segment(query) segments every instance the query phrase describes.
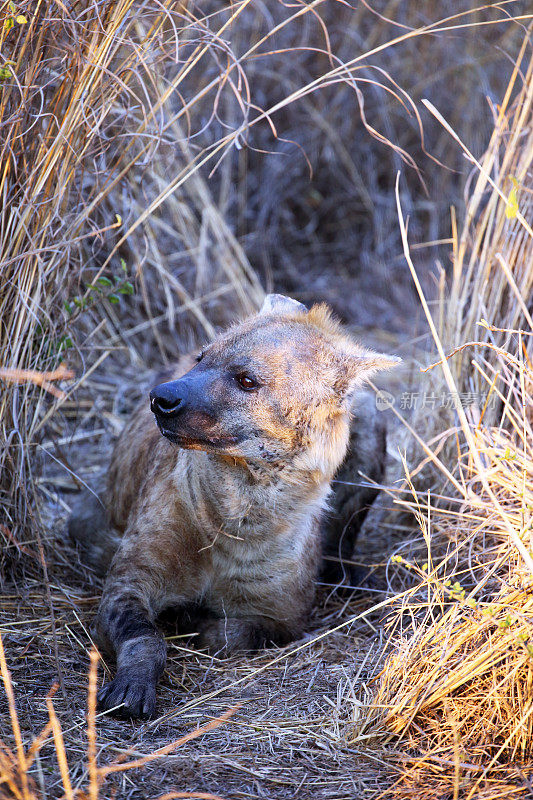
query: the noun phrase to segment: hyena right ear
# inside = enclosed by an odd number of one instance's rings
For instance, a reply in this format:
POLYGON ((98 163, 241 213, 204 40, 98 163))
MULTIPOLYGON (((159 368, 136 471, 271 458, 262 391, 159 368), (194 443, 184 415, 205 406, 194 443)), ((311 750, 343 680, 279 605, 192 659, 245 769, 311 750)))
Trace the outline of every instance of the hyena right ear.
POLYGON ((351 366, 354 376, 361 376, 363 379, 372 375, 379 371, 390 369, 399 365, 403 360, 398 356, 368 351, 362 355, 352 358, 351 366))
POLYGON ((259 312, 261 314, 283 314, 306 313, 308 310, 305 305, 289 297, 278 294, 268 294, 265 298, 263 305, 259 312))
POLYGON ((390 369, 400 364, 403 360, 396 356, 374 352, 370 350, 364 350, 362 349, 358 352, 341 356, 340 363, 340 373, 336 387, 339 392, 344 395, 350 395, 356 388, 360 386, 369 378, 377 372, 390 369))

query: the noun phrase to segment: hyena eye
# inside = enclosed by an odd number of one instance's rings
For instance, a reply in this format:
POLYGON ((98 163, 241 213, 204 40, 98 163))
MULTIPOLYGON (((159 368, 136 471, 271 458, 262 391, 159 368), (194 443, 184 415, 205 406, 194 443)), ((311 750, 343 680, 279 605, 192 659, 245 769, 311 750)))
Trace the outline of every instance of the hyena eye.
POLYGON ((245 373, 241 373, 236 376, 236 380, 240 388, 246 391, 252 391, 258 388, 259 384, 251 377, 245 373))
POLYGON ((196 357, 195 359, 198 364, 202 359, 204 355, 203 351, 202 353, 201 351, 196 357))

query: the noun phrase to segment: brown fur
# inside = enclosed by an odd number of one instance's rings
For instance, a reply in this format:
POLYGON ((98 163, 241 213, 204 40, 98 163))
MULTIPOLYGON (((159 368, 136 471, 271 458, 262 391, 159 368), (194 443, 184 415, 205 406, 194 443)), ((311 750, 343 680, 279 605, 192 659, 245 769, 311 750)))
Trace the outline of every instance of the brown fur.
MULTIPOLYGON (((132 715, 152 714, 155 708, 155 688, 165 663, 165 644, 155 622, 164 609, 201 605, 207 612, 200 629, 200 643, 213 649, 252 649, 270 642, 284 644, 302 633, 311 606, 321 551, 321 525, 332 478, 346 455, 350 434, 350 409, 354 392, 368 374, 391 365, 395 359, 370 352, 354 343, 323 305, 308 309, 291 299, 269 295, 261 312, 227 331, 206 348, 200 362, 188 372, 181 364, 171 381, 154 388, 151 399, 163 437, 147 404, 136 411, 118 440, 110 467, 104 509, 72 515, 71 534, 83 543, 89 560, 105 569, 112 557, 97 620, 98 640, 117 656, 117 677, 99 693, 102 708, 121 706, 132 715), (252 390, 244 390, 239 383, 243 374, 258 381, 252 390), (94 540, 87 544, 87 529, 94 540)), ((352 490, 355 501, 346 503, 351 520, 326 546, 334 570, 350 550, 359 523, 352 519, 375 490, 352 490)), ((363 459, 356 466, 380 479, 383 467, 383 449, 378 426, 356 416, 363 459)), ((332 513, 343 520, 344 500, 332 513)))

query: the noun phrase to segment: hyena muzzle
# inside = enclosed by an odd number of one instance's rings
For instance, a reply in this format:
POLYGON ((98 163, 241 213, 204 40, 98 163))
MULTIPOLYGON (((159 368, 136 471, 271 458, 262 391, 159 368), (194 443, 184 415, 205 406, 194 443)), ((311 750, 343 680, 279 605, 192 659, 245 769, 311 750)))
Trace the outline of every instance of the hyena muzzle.
POLYGON ((166 645, 156 623, 163 610, 194 608, 203 610, 196 620, 200 646, 227 651, 254 649, 271 643, 283 645, 300 635, 311 608, 322 552, 328 557, 323 573, 330 582, 342 580, 344 560, 350 559, 357 531, 377 491, 371 484, 382 480, 385 457, 385 429, 370 395, 356 391, 370 374, 394 365, 399 359, 372 352, 356 344, 322 304, 309 309, 286 297, 269 294, 260 312, 215 338, 192 363, 178 366, 172 379, 153 388, 149 403, 135 411, 119 438, 113 455, 103 504, 85 495, 70 518, 69 529, 90 564, 108 573, 96 622, 97 642, 116 657, 117 676, 99 691, 99 707, 139 717, 155 713, 156 685, 165 667, 166 645), (329 501, 331 481, 338 473, 338 490, 329 501), (372 479, 365 487, 360 472, 372 479))

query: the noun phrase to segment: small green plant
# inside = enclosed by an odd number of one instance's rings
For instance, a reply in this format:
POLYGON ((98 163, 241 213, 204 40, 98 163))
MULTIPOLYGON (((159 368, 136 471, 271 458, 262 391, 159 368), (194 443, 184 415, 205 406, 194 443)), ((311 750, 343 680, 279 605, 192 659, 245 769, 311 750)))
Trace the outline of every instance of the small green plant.
MULTIPOLYGON (((7 35, 16 25, 25 25, 28 21, 25 15, 17 13, 17 10, 13 2, 10 2, 6 5, 9 13, 4 20, 0 32, 0 47, 2 46, 7 35)), ((3 63, 0 67, 0 82, 6 81, 13 77, 14 73, 14 69, 16 62, 10 59, 2 59, 3 63)))
POLYGON ((13 76, 12 65, 16 63, 12 61, 6 61, 2 67, 0 67, 0 82, 8 79, 13 76))
POLYGON ((106 301, 106 300, 112 304, 118 304, 120 299, 119 295, 131 295, 135 292, 134 287, 128 277, 126 262, 121 258, 121 273, 117 274, 112 274, 111 277, 101 276, 96 278, 94 282, 85 285, 85 291, 82 295, 77 295, 65 301, 64 306, 70 318, 76 310, 83 311, 99 302, 106 301))
POLYGON ((21 25, 27 24, 28 21, 25 15, 17 13, 17 9, 13 2, 9 1, 8 6, 9 16, 6 17, 3 24, 4 34, 7 34, 16 24, 21 25))

